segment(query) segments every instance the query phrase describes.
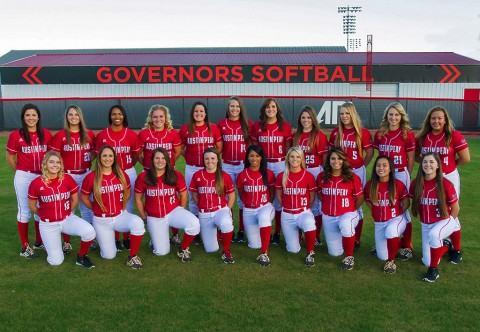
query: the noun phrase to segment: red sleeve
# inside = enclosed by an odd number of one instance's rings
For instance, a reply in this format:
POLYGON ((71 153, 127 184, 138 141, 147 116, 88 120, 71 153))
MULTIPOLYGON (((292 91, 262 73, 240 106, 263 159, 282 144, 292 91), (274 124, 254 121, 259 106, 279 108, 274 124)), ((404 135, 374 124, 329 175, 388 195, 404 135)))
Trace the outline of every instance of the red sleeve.
POLYGON ((353 188, 353 196, 357 197, 363 194, 363 187, 361 182, 360 177, 355 174, 354 173, 353 188))
POLYGON ((275 176, 274 172, 268 169, 267 171, 268 177, 268 183, 270 188, 275 188, 275 176))
POLYGON ((367 149, 372 148, 372 136, 369 130, 365 128, 362 128, 362 145, 363 149, 367 149))
POLYGON ((323 154, 328 153, 329 149, 329 144, 327 138, 327 137, 323 132, 319 132, 318 135, 318 142, 317 146, 318 154, 322 155, 323 154))
POLYGON ((289 123, 285 121, 283 127, 285 134, 285 138, 286 142, 292 142, 293 138, 292 133, 292 129, 289 123))
POLYGON ((95 142, 95 153, 99 154, 98 153, 102 145, 102 139, 105 134, 106 129, 103 129, 97 136, 95 142))
MULTIPOLYGON (((365 198, 366 201, 371 202, 370 197, 370 192, 371 180, 367 181, 367 182, 365 186, 364 192, 365 198)), ((398 193, 398 190, 397 191, 398 193)))
POLYGON ((333 129, 330 135, 329 140, 329 145, 332 147, 336 146, 335 145, 335 139, 338 132, 338 127, 337 127, 333 129))
POLYGON ((188 127, 187 125, 183 125, 180 129, 179 134, 181 141, 182 144, 186 144, 186 142, 188 135, 188 127))
POLYGON ((197 174, 201 174, 202 170, 199 170, 193 174, 192 179, 190 183, 189 191, 194 192, 198 192, 197 183, 195 180, 197 178, 197 174))
POLYGON ((95 175, 95 172, 90 172, 85 178, 82 183, 81 192, 82 194, 89 195, 93 192, 93 187, 95 175))
POLYGON ((258 140, 258 135, 257 137, 258 132, 260 129, 260 122, 258 121, 254 123, 252 128, 251 135, 252 142, 257 142, 258 140))
POLYGON ((143 193, 144 191, 144 185, 143 187, 144 182, 143 182, 146 175, 146 171, 143 171, 143 172, 139 174, 135 182, 134 187, 134 192, 137 193, 143 193))
POLYGON ((379 139, 380 131, 377 130, 374 135, 373 142, 373 147, 378 150, 379 144, 380 144, 379 139))
POLYGON ((414 194, 415 186, 415 180, 413 180, 410 185, 409 188, 409 197, 412 198, 413 198, 414 194))
POLYGON ((228 195, 229 194, 235 191, 235 189, 233 185, 233 182, 231 177, 228 173, 224 172, 223 173, 224 181, 224 185, 225 191, 228 195))
POLYGON ((59 152, 61 151, 62 143, 62 141, 64 130, 60 130, 54 135, 50 143, 50 149, 54 151, 59 152))
POLYGON ((458 202, 458 197, 455 189, 452 183, 448 180, 444 178, 444 188, 446 195, 446 202, 450 205, 454 204, 454 203, 458 202))
POLYGON ((140 147, 139 143, 138 136, 134 131, 130 129, 129 132, 129 138, 132 144, 132 149, 134 153, 138 153, 140 151, 140 147))
POLYGON ((407 135, 405 144, 405 148, 407 152, 414 151, 415 151, 415 134, 411 131, 407 131, 407 135))
POLYGON ((282 184, 283 176, 284 172, 280 172, 282 173, 279 173, 277 177, 276 176, 275 188, 278 189, 282 189, 283 185, 282 184))
POLYGON ((6 147, 7 152, 11 154, 16 154, 17 152, 17 143, 18 143, 21 136, 19 132, 19 130, 14 130, 16 131, 11 132, 8 139, 6 147))
POLYGON ((319 173, 316 180, 317 189, 317 193, 321 193, 322 189, 323 180, 322 182, 322 180, 324 172, 323 171, 319 173))
POLYGON ((127 188, 131 188, 131 184, 129 176, 128 176, 124 170, 120 170, 122 171, 126 181, 127 188))
POLYGON ((187 190, 186 183, 184 176, 179 171, 175 171, 177 175, 177 188, 179 192, 183 192, 187 190))
POLYGON ((37 188, 39 187, 38 182, 38 178, 37 178, 31 182, 28 189, 28 199, 35 200, 39 199, 38 198, 37 188))
POLYGON ((79 187, 75 181, 69 174, 65 174, 65 180, 67 181, 69 190, 70 190, 71 194, 74 194, 78 192, 79 191, 79 187))
POLYGON ((398 198, 400 200, 402 200, 409 196, 408 190, 407 189, 403 182, 399 180, 396 180, 396 186, 398 198))
POLYGON ((235 184, 238 189, 243 189, 243 179, 245 172, 245 170, 244 170, 240 172, 237 177, 236 184, 235 184))
POLYGON ((313 191, 315 192, 317 189, 315 178, 310 172, 306 171, 307 177, 308 177, 307 179, 308 187, 308 191, 312 192, 313 191))
POLYGON ((467 142, 460 132, 453 130, 452 133, 452 145, 455 152, 458 152, 467 148, 468 148, 468 146, 467 142))
POLYGON ((175 129, 172 129, 171 132, 173 142, 173 146, 176 147, 176 146, 180 146, 182 142, 179 134, 175 129))

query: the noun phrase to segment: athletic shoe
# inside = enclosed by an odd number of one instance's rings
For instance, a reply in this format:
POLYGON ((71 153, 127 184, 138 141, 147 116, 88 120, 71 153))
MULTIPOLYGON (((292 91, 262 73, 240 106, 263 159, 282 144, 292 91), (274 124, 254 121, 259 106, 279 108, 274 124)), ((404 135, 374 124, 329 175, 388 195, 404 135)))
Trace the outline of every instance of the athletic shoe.
POLYGON ((229 251, 225 252, 223 252, 222 255, 223 262, 226 264, 231 264, 235 263, 235 261, 233 257, 229 251))
POLYGON ((354 246, 354 250, 355 252, 359 250, 361 243, 359 241, 355 241, 354 246))
POLYGON ((354 257, 352 256, 346 256, 342 261, 341 269, 342 268, 344 270, 352 270, 354 266, 354 257))
POLYGON ((38 255, 35 254, 31 247, 27 244, 20 252, 20 256, 24 257, 28 259, 31 259, 38 258, 38 255))
POLYGON ((282 244, 281 243, 280 233, 276 232, 277 233, 274 233, 271 237, 270 243, 273 244, 278 245, 282 244))
POLYGON ((69 242, 65 242, 64 241, 62 250, 64 254, 69 254, 73 249, 70 243, 69 242))
POLYGON ((87 255, 83 255, 85 256, 77 256, 76 262, 76 266, 77 265, 84 267, 88 269, 94 268, 95 266, 89 259, 87 255))
POLYGON ((203 244, 203 242, 201 238, 201 235, 199 234, 197 235, 196 235, 193 241, 194 246, 195 245, 199 245, 203 244))
POLYGON ((170 243, 175 246, 180 246, 182 242, 182 240, 179 235, 178 233, 174 235, 170 238, 170 243))
POLYGON ((115 243, 117 251, 117 252, 121 252, 123 248, 123 245, 121 241, 120 240, 116 240, 115 243))
POLYGON ((427 273, 423 279, 423 281, 426 281, 432 283, 436 281, 439 277, 438 269, 437 268, 429 267, 427 273))
POLYGON ((89 250, 96 250, 98 248, 98 244, 96 240, 93 240, 89 250))
POLYGON ((396 271, 396 265, 392 259, 391 261, 387 261, 384 267, 384 272, 388 274, 394 274, 396 271))
POLYGON ((130 239, 127 239, 122 241, 123 247, 129 250, 130 248, 130 239))
POLYGON ((450 256, 448 261, 453 264, 458 264, 463 260, 461 251, 452 250, 451 252, 450 250, 450 256))
POLYGON ((142 269, 142 263, 139 257, 138 256, 134 256, 132 257, 128 256, 127 261, 127 265, 133 268, 134 269, 142 269))
POLYGON ((398 253, 397 256, 398 259, 404 261, 408 260, 408 259, 412 258, 413 254, 413 251, 409 248, 401 248, 398 253))
POLYGON ((270 259, 267 253, 262 253, 264 254, 259 255, 256 260, 258 261, 261 266, 266 266, 270 265, 270 259))
POLYGON ((33 249, 40 250, 45 250, 45 246, 44 246, 43 242, 35 242, 33 248, 33 249))
POLYGON ((244 231, 238 231, 236 235, 235 242, 241 243, 245 243, 246 242, 245 239, 245 235, 244 231))
POLYGON ((178 255, 179 259, 180 257, 182 262, 187 262, 191 261, 191 251, 190 253, 189 248, 187 248, 183 250, 181 248, 177 253, 177 257, 178 255))
POLYGON ((313 267, 315 264, 315 253, 312 251, 307 254, 305 260, 305 266, 309 267, 313 267))
POLYGON ((323 244, 320 238, 316 238, 314 246, 319 247, 317 246, 322 246, 323 244))
POLYGON ((370 253, 371 255, 375 256, 377 255, 377 251, 376 246, 375 246, 371 248, 370 253))

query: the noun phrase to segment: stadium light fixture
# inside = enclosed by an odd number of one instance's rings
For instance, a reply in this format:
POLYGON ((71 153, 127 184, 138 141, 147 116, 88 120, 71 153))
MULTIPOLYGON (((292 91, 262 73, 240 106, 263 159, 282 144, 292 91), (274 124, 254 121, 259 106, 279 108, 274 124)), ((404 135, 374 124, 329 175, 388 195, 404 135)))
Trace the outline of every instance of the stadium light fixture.
POLYGON ((343 28, 343 34, 347 34, 347 51, 351 50, 355 50, 361 46, 361 39, 350 39, 350 35, 356 33, 356 15, 353 15, 353 13, 357 13, 362 11, 362 6, 339 6, 338 9, 338 13, 343 13, 343 28))

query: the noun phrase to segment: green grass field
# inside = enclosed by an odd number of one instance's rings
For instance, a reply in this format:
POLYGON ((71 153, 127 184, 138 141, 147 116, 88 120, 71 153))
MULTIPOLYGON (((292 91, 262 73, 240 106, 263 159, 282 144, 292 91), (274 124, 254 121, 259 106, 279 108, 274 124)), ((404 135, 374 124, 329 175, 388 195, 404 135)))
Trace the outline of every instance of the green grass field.
MULTIPOLYGON (((0 320, 2 330, 35 331, 130 331, 181 331, 198 330, 202 331, 239 330, 249 331, 376 330, 426 331, 437 330, 475 330, 478 323, 476 315, 480 310, 480 260, 478 212, 480 207, 477 191, 480 186, 479 168, 480 139, 469 139, 472 163, 461 167, 462 189, 460 218, 463 228, 464 261, 457 266, 449 264, 443 259, 440 265, 440 279, 432 285, 420 280, 427 270, 421 263, 420 222, 414 219, 414 258, 405 262, 398 262, 397 274, 391 275, 383 274, 383 263, 369 254, 373 242, 373 225, 369 216, 364 226, 362 247, 356 255, 355 268, 351 271, 341 271, 340 265, 341 258, 329 257, 325 246, 317 248, 315 267, 307 268, 302 264, 306 253, 288 254, 283 245, 270 248, 271 266, 263 268, 254 261, 259 252, 248 248, 246 244, 232 244, 232 251, 237 263, 227 266, 220 260, 220 253, 206 254, 201 246, 191 246, 193 262, 182 264, 175 254, 176 246, 167 257, 156 257, 148 247, 148 234, 144 239, 139 254, 144 264, 144 270, 136 271, 126 266, 127 250, 122 251, 114 260, 101 260, 98 250, 88 254, 97 267, 89 271, 74 265, 80 239, 72 237, 74 250, 60 267, 50 267, 46 262, 46 252, 37 251, 41 259, 27 260, 19 256, 19 242, 16 224, 16 201, 13 186, 13 172, 2 158, 0 165, 0 250, 2 254, 0 274, 0 320)), ((1 137, 0 148, 5 151, 6 137, 1 137)), ((34 239, 34 225, 30 222, 30 240, 34 239)), ((370 215, 369 209, 365 207, 366 216, 370 215)))

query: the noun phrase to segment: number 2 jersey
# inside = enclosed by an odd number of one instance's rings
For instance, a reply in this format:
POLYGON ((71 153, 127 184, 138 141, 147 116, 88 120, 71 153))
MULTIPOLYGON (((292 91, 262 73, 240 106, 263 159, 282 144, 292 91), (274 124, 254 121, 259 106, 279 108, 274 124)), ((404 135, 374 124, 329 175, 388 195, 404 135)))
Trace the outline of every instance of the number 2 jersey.
POLYGON ((408 191, 405 185, 399 180, 395 179, 395 190, 394 203, 393 207, 390 203, 388 189, 388 182, 379 182, 377 192, 378 196, 377 197, 378 202, 376 206, 370 198, 370 191, 371 183, 370 179, 366 184, 365 189, 365 200, 372 203, 372 214, 374 222, 384 222, 401 215, 402 211, 402 207, 400 202, 408 196, 408 191))
POLYGON ((266 204, 271 201, 272 197, 270 197, 270 190, 275 188, 275 176, 272 170, 267 170, 268 183, 265 185, 260 171, 256 171, 246 168, 238 174, 236 185, 238 189, 242 190, 241 200, 246 208, 256 209, 266 204))
POLYGON ((286 184, 286 186, 282 186, 284 172, 279 173, 276 179, 276 190, 282 190, 282 208, 286 210, 298 210, 306 208, 310 208, 312 203, 311 198, 311 193, 316 192, 317 188, 314 176, 309 172, 305 170, 302 170, 298 172, 289 172, 286 184))
POLYGON ((339 216, 349 212, 356 212, 355 203, 355 198, 361 196, 363 193, 363 187, 360 179, 355 173, 352 181, 344 181, 342 176, 336 176, 332 175, 328 181, 323 181, 323 176, 324 172, 321 172, 317 178, 317 190, 320 195, 320 199, 322 203, 322 213, 331 216, 339 216))

